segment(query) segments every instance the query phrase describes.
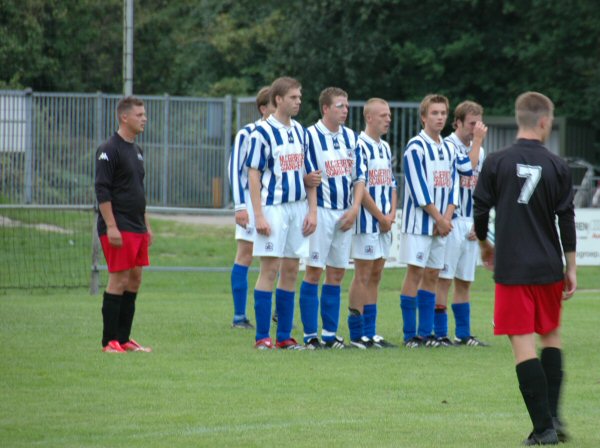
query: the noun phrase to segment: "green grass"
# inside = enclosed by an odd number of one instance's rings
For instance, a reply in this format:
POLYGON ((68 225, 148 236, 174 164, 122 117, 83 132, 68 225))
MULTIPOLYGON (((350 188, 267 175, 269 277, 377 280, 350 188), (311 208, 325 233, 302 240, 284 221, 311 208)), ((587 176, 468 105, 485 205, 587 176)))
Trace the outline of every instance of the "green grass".
MULTIPOLYGON (((151 354, 108 355, 100 352, 101 320, 100 316, 101 296, 89 296, 85 289, 68 290, 0 291, 0 343, 3 351, 0 372, 0 445, 8 447, 213 447, 217 446, 362 447, 517 447, 530 429, 529 419, 518 389, 508 340, 492 336, 493 285, 490 274, 480 269, 473 287, 473 333, 494 345, 486 349, 468 348, 417 350, 290 352, 260 352, 253 349, 253 332, 229 329, 232 312, 228 274, 146 272, 138 306, 133 337, 155 349, 151 354)), ((600 433, 594 429, 600 421, 598 351, 593 343, 600 307, 597 291, 580 291, 565 307, 563 322, 567 373, 563 410, 576 447, 600 447, 600 433)), ((151 254, 152 262, 221 266, 230 265, 235 247, 231 227, 215 228, 160 222, 152 223, 157 238, 151 254)), ((398 269, 385 271, 381 289, 378 331, 395 344, 401 342, 401 315, 397 300, 405 271, 398 269)), ((578 274, 581 288, 597 288, 597 268, 582 268, 578 274)), ((346 313, 342 311, 341 334, 347 338, 346 313)), ((300 338, 300 325, 297 311, 295 337, 300 338)), ((351 272, 342 291, 345 303, 351 272)), ((251 285, 257 275, 251 272, 251 285)))

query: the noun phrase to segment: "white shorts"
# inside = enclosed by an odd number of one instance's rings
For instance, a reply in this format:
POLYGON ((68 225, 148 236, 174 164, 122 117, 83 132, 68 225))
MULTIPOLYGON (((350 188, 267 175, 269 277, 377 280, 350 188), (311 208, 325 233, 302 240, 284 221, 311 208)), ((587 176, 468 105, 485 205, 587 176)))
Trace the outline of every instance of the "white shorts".
POLYGON ((420 235, 405 233, 400 233, 400 252, 399 256, 400 262, 410 265, 417 266, 423 268, 442 269, 444 264, 444 249, 447 237, 438 236, 420 235))
POLYGON ((352 237, 352 243, 351 256, 353 259, 366 260, 386 259, 389 257, 390 249, 392 242, 392 232, 387 232, 385 233, 359 234, 354 234, 352 237))
POLYGON ((309 256, 306 260, 306 265, 314 267, 323 268, 327 266, 346 269, 349 264, 353 230, 343 231, 339 228, 339 220, 346 211, 344 210, 335 210, 318 207, 317 224, 316 230, 309 238, 309 256))
POLYGON ((479 255, 479 249, 477 241, 469 241, 467 237, 473 226, 473 220, 469 218, 457 218, 453 220, 453 230, 448 234, 445 250, 444 266, 440 273, 440 278, 449 279, 457 278, 464 281, 473 282, 475 278, 475 270, 479 255))
POLYGON ((276 205, 262 206, 264 216, 271 228, 271 234, 267 236, 256 233, 253 249, 253 256, 264 256, 282 258, 308 258, 309 240, 302 233, 302 229, 303 223, 308 211, 307 201, 294 202, 276 205))
POLYGON ((235 237, 236 240, 242 240, 250 242, 254 242, 255 237, 256 233, 255 228, 253 207, 250 198, 249 190, 245 190, 244 193, 245 199, 246 209, 248 216, 249 221, 245 229, 242 227, 236 224, 235 237))

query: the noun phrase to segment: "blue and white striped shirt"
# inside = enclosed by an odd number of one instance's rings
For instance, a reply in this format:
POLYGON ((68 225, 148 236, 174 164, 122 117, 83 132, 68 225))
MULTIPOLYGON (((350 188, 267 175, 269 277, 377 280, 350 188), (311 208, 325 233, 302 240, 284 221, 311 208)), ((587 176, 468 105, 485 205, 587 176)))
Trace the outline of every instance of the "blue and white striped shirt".
POLYGON ((272 114, 268 119, 259 123, 251 135, 249 154, 246 164, 248 168, 253 168, 261 171, 261 205, 275 205, 305 200, 306 194, 303 179, 304 175, 313 171, 313 165, 306 155, 306 148, 307 136, 306 131, 296 120, 291 120, 291 126, 288 127, 281 123, 272 114))
MULTIPOLYGON (((392 168, 392 156, 389 144, 383 140, 377 142, 370 137, 363 131, 359 136, 358 140, 357 155, 356 163, 358 172, 363 172, 365 177, 365 192, 370 195, 384 215, 390 214, 392 205, 392 195, 397 187, 392 168)), ((379 223, 364 206, 361 205, 355 225, 355 234, 364 234, 379 233, 379 223)))
MULTIPOLYGON (((459 203, 454 213, 455 217, 469 218, 473 219, 473 194, 484 159, 484 149, 483 146, 480 150, 480 154, 478 163, 475 169, 472 170, 471 175, 464 173, 459 169, 458 171, 459 177, 459 203)), ((443 140, 453 143, 455 145, 457 152, 457 157, 460 158, 468 157, 472 147, 465 146, 455 133, 452 133, 443 140)))
POLYGON ((230 186, 232 192, 235 211, 246 209, 245 199, 245 195, 244 191, 248 189, 248 178, 247 174, 248 170, 246 163, 248 156, 248 151, 251 133, 262 120, 248 124, 238 131, 235 138, 234 144, 228 165, 228 171, 230 186))
MULTIPOLYGON (((411 139, 408 143, 403 157, 405 178, 405 189, 402 219, 402 232, 412 234, 433 235, 435 220, 422 208, 433 203, 442 215, 449 205, 458 205, 458 181, 456 155, 456 149, 453 144, 443 141, 437 143, 422 130, 419 134, 411 139)), ((466 173, 470 172, 470 163, 468 159, 460 159, 460 170, 466 173)))
POLYGON ((356 160, 357 136, 353 131, 341 125, 338 132, 333 133, 320 120, 314 125, 307 128, 308 138, 308 150, 310 159, 316 169, 321 170, 322 182, 317 188, 317 206, 335 210, 345 210, 349 208, 352 202, 352 186, 355 181, 364 181, 364 173, 357 172, 356 160))

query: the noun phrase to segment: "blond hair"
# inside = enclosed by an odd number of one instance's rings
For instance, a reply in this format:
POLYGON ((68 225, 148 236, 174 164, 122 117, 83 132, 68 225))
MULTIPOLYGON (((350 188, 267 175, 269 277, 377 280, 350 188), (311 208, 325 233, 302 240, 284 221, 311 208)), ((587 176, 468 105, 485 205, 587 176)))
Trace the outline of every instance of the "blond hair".
POLYGON ((530 129, 535 128, 542 117, 553 117, 554 105, 548 97, 538 92, 533 92, 531 91, 520 94, 515 103, 515 113, 517 124, 520 128, 530 129))

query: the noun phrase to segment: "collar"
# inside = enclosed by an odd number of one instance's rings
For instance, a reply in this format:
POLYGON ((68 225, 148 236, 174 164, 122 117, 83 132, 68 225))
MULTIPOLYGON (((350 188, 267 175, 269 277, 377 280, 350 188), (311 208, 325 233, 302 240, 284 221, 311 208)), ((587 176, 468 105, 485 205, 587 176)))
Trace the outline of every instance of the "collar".
POLYGON ((276 119, 273 114, 268 117, 266 121, 273 126, 278 130, 283 128, 289 131, 294 127, 294 120, 290 119, 291 126, 287 126, 276 119))
POLYGON ((467 146, 466 146, 456 134, 455 131, 446 138, 450 139, 453 144, 460 150, 465 153, 468 153, 472 150, 471 145, 467 146))
POLYGON ((315 126, 321 133, 325 135, 329 135, 332 137, 337 137, 341 135, 342 133, 342 125, 339 126, 339 131, 335 132, 330 131, 322 121, 321 118, 315 125, 315 126))
POLYGON ((418 135, 429 143, 438 147, 443 145, 443 140, 440 135, 440 141, 439 143, 435 141, 426 133, 424 129, 422 129, 418 135))
POLYGON ((378 146, 382 145, 383 141, 383 140, 376 141, 369 136, 363 131, 360 132, 359 138, 363 139, 366 142, 372 145, 378 146))

